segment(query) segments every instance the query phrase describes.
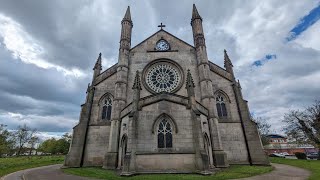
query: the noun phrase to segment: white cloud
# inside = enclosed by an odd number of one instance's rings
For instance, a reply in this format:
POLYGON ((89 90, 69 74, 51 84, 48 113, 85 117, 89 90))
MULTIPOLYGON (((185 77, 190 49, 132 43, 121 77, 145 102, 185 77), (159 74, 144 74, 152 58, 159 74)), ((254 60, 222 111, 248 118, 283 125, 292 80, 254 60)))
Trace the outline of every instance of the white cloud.
POLYGON ((10 18, 0 13, 0 35, 3 39, 3 43, 6 48, 10 51, 15 59, 21 59, 24 63, 33 64, 39 67, 47 69, 54 68, 62 72, 66 75, 71 75, 76 77, 80 77, 86 75, 82 71, 76 68, 68 69, 48 62, 41 57, 46 53, 44 49, 39 44, 31 35, 24 31, 22 26, 10 18))
POLYGON ((55 132, 57 135, 57 131, 62 133, 69 130, 78 123, 75 119, 62 116, 46 116, 33 114, 25 115, 19 113, 7 112, 5 113, 0 113, 0 119, 5 119, 9 129, 14 129, 20 125, 26 124, 28 127, 37 129, 40 132, 55 132))
POLYGON ((317 50, 320 51, 320 38, 318 38, 320 30, 320 21, 318 21, 318 22, 314 24, 297 38, 295 41, 296 42, 302 45, 303 47, 308 48, 312 48, 317 50))

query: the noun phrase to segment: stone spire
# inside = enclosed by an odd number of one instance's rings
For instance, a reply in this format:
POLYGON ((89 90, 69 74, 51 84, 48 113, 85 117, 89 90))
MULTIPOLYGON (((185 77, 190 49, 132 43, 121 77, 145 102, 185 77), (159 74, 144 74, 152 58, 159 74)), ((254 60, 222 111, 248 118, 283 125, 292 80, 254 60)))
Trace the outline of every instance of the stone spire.
POLYGON ((241 86, 239 79, 238 80, 238 86, 241 90, 242 89, 241 86))
MULTIPOLYGON (((223 151, 221 137, 219 133, 219 123, 216 115, 214 110, 215 104, 213 104, 214 100, 213 84, 216 82, 211 81, 210 76, 209 62, 208 59, 204 34, 202 23, 202 19, 197 10, 195 5, 193 5, 193 9, 191 23, 193 34, 194 41, 195 53, 197 60, 197 66, 199 74, 199 86, 201 97, 200 97, 202 105, 208 109, 208 122, 211 140, 212 147, 214 147, 213 151, 214 157, 214 165, 217 167, 226 167, 228 166, 226 153, 223 151)), ((194 97, 189 95, 192 95, 192 91, 187 91, 191 102, 191 107, 194 101, 195 103, 194 97)), ((194 88, 188 88, 191 90, 194 88)))
POLYGON ((224 67, 225 67, 227 72, 231 73, 234 78, 233 65, 228 55, 226 50, 224 48, 224 67))
POLYGON ((121 22, 122 27, 121 30, 120 45, 120 49, 124 49, 129 50, 131 46, 131 36, 133 24, 131 18, 130 8, 129 5, 126 11, 125 15, 121 22))
POLYGON ((193 79, 189 69, 188 68, 186 83, 186 89, 195 87, 193 79))
POLYGON ((94 69, 93 67, 94 72, 93 76, 93 80, 99 75, 100 75, 102 69, 101 56, 103 54, 99 53, 99 55, 95 64, 94 69))
POLYGON ((124 17, 122 21, 128 21, 132 22, 131 18, 130 7, 131 6, 128 6, 124 17))
POLYGON ((94 67, 93 70, 97 69, 102 70, 101 56, 102 55, 100 52, 94 67))
POLYGON ((188 69, 186 81, 186 87, 188 94, 189 97, 192 96, 196 95, 194 93, 194 87, 195 87, 193 79, 189 69, 188 69))
MULTIPOLYGON (((131 19, 130 8, 128 5, 124 18, 121 22, 121 32, 119 54, 118 58, 117 71, 117 75, 115 85, 116 93, 113 102, 113 106, 111 116, 111 130, 109 135, 110 139, 107 151, 104 159, 103 168, 108 169, 113 169, 117 168, 119 146, 120 136, 119 131, 121 123, 121 110, 126 106, 127 96, 127 90, 129 66, 129 53, 131 46, 131 37, 133 24, 131 19)), ((140 94, 140 90, 134 90, 138 99, 140 94)))
POLYGON ((134 81, 134 83, 132 89, 135 89, 142 90, 141 85, 139 73, 139 71, 136 71, 136 75, 134 81))
MULTIPOLYGON (((194 42, 196 48, 205 46, 205 41, 203 29, 202 20, 201 16, 200 16, 196 7, 194 3, 193 5, 192 16, 191 20, 191 24, 193 32, 194 42)), ((205 53, 205 57, 203 58, 207 59, 206 51, 205 53)), ((205 51, 207 50, 203 50, 205 51)))
POLYGON ((202 19, 198 12, 198 11, 195 4, 193 4, 192 17, 191 21, 192 21, 196 19, 200 19, 202 22, 202 19))

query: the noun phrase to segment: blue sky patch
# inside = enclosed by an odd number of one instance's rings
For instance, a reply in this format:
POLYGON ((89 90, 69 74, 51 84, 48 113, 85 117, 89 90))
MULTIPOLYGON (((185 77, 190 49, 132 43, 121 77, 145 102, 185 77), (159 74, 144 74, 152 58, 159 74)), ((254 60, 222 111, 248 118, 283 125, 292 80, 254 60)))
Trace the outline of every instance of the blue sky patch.
POLYGON ((291 41, 297 38, 300 34, 306 30, 320 19, 320 4, 319 2, 318 6, 311 10, 307 15, 300 19, 299 23, 292 29, 290 31, 289 35, 286 39, 287 41, 291 41))
POLYGON ((267 62, 269 61, 277 58, 276 54, 267 54, 266 56, 261 59, 257 60, 253 62, 252 66, 256 66, 258 67, 263 65, 267 62))

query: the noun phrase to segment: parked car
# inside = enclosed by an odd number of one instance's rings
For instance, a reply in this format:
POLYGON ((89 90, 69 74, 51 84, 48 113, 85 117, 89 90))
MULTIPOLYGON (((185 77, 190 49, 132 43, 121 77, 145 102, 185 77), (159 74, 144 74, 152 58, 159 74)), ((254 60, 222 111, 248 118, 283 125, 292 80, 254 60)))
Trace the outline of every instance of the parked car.
POLYGON ((287 152, 284 152, 280 153, 281 155, 288 156, 290 154, 287 152))
POLYGON ((312 159, 317 159, 318 157, 318 153, 314 152, 316 153, 311 153, 307 154, 307 158, 312 159))
POLYGON ((284 155, 277 153, 273 153, 268 156, 270 157, 276 157, 285 158, 285 155, 284 155))

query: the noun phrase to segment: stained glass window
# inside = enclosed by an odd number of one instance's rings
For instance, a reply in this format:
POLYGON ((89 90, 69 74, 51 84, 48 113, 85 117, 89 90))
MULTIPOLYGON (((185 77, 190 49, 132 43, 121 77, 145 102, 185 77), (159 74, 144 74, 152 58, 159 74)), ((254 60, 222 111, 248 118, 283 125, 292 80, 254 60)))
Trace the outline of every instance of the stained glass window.
POLYGON ((181 78, 179 74, 179 72, 177 68, 168 64, 158 64, 154 66, 149 70, 148 71, 146 75, 146 84, 154 91, 158 93, 161 92, 171 92, 175 90, 178 86, 181 78))
POLYGON ((158 129, 158 148, 171 148, 172 146, 172 128, 169 122, 165 119, 163 119, 160 123, 158 129))
POLYGON ((102 119, 105 120, 111 120, 112 103, 112 102, 111 98, 107 97, 104 99, 104 103, 102 107, 102 119))
POLYGON ((220 95, 219 94, 216 98, 216 108, 217 106, 218 117, 227 117, 227 113, 226 104, 224 100, 224 97, 220 95))

